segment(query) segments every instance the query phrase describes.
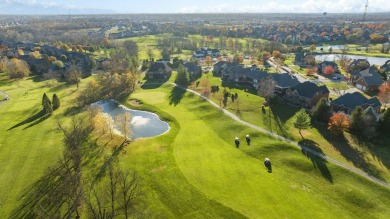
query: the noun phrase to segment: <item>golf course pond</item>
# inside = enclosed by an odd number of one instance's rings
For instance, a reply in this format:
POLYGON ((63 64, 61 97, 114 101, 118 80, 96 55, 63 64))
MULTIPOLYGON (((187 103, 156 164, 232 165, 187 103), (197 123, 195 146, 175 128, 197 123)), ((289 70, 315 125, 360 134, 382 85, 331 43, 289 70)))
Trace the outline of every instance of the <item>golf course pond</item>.
MULTIPOLYGON (((113 119, 114 123, 115 124, 115 118, 116 116, 125 112, 129 112, 131 115, 131 120, 130 125, 131 123, 132 134, 131 139, 144 138, 157 136, 166 133, 171 128, 167 122, 163 121, 154 113, 149 112, 145 111, 135 110, 130 109, 125 106, 114 100, 103 100, 97 102, 91 105, 99 106, 102 108, 102 112, 109 116, 113 119)), ((115 132, 120 132, 116 127, 118 126, 114 125, 115 132)))

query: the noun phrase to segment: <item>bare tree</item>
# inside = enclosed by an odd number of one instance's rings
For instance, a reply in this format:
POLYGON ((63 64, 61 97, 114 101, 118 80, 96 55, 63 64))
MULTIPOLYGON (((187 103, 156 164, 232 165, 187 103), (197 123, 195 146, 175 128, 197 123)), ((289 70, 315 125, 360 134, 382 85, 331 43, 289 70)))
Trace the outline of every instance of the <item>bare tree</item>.
POLYGON ((116 124, 117 124, 119 129, 124 136, 125 140, 126 140, 132 135, 131 124, 131 120, 132 114, 131 116, 130 112, 126 112, 121 114, 120 114, 115 117, 116 124))
POLYGON ((126 219, 128 219, 130 214, 131 214, 134 209, 136 202, 141 195, 141 193, 138 182, 138 176, 136 172, 125 172, 121 174, 120 180, 119 187, 122 198, 123 204, 123 209, 125 216, 126 219))
POLYGON ((61 123, 58 123, 58 128, 63 132, 64 136, 63 140, 65 145, 64 160, 69 160, 72 164, 69 170, 70 179, 72 179, 70 185, 71 187, 70 196, 73 197, 69 207, 76 212, 76 216, 80 219, 80 215, 78 209, 81 205, 82 201, 83 188, 82 187, 82 165, 84 146, 88 141, 89 136, 93 130, 92 125, 83 121, 82 119, 78 118, 73 118, 72 122, 69 128, 63 127, 61 123))

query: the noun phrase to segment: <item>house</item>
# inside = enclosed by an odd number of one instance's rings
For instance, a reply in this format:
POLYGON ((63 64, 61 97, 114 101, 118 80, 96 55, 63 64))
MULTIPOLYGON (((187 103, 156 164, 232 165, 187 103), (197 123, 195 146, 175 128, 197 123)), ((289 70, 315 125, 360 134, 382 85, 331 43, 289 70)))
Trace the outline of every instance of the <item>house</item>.
POLYGON ((390 74, 390 60, 388 60, 379 68, 382 70, 388 75, 390 74))
POLYGON ((191 78, 196 78, 201 76, 202 68, 194 63, 192 62, 187 62, 182 65, 187 69, 189 73, 191 78))
POLYGON ((366 69, 370 67, 370 63, 365 59, 355 59, 357 60, 353 60, 349 65, 348 68, 350 72, 355 71, 361 71, 366 69))
POLYGON ((269 75, 266 71, 262 71, 254 66, 247 68, 242 65, 231 65, 224 68, 223 69, 221 75, 221 79, 224 81, 245 82, 249 83, 253 86, 256 87, 258 83, 261 79, 265 78, 269 75))
POLYGON ((382 85, 383 81, 382 77, 378 72, 375 66, 371 66, 371 67, 361 71, 353 71, 350 73, 351 77, 350 78, 350 82, 354 84, 357 88, 363 91, 367 91, 378 90, 380 85, 382 85))
POLYGON ((377 97, 368 98, 359 92, 355 92, 353 93, 349 93, 345 94, 334 100, 330 102, 330 106, 332 111, 335 112, 343 111, 345 113, 350 115, 354 109, 360 106, 361 107, 365 110, 370 107, 371 107, 377 116, 380 114, 380 109, 382 105, 377 97))
POLYGON ((324 98, 328 99, 329 97, 329 93, 330 93, 328 89, 325 85, 319 86, 314 83, 307 81, 303 83, 301 83, 293 87, 288 89, 283 97, 283 101, 291 105, 302 108, 307 108, 309 109, 316 105, 318 101, 322 98, 324 98))
POLYGON ((326 67, 331 66, 333 67, 334 71, 333 73, 339 73, 339 71, 338 67, 336 63, 331 61, 325 61, 321 62, 321 63, 317 65, 318 71, 317 69, 317 73, 322 74, 324 73, 326 67))
POLYGON ((149 79, 167 79, 171 76, 172 70, 173 69, 166 64, 167 63, 162 63, 152 62, 146 74, 146 77, 149 79))
POLYGON ((222 72, 222 70, 234 65, 238 65, 240 64, 236 62, 220 61, 216 63, 213 66, 213 75, 220 76, 222 72))
POLYGON ((358 80, 362 77, 372 76, 381 77, 378 73, 378 72, 375 66, 372 66, 363 70, 355 70, 350 72, 351 77, 350 78, 350 82, 355 84, 357 80, 358 80))
POLYGON ((279 74, 275 73, 273 74, 268 74, 268 76, 267 77, 260 80, 257 86, 258 93, 262 96, 265 95, 269 95, 273 96, 276 95, 280 97, 284 96, 286 92, 286 90, 290 88, 299 84, 299 82, 296 77, 286 73, 279 74))
POLYGON ((202 47, 204 48, 199 49, 195 51, 194 50, 193 57, 196 58, 205 58, 207 56, 214 57, 218 57, 220 55, 220 51, 217 49, 211 49, 207 47, 202 47))
POLYGON ((378 90, 379 88, 383 83, 383 81, 381 77, 375 76, 363 76, 356 81, 356 88, 366 92, 378 90))

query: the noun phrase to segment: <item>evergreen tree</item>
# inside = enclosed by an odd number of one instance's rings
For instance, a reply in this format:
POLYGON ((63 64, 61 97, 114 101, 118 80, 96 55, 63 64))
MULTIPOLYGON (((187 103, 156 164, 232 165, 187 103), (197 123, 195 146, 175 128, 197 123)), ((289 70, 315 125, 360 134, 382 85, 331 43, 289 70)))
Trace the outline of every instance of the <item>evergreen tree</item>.
POLYGON ((295 120, 293 124, 295 128, 297 128, 299 131, 299 133, 303 139, 301 132, 302 129, 306 129, 310 127, 311 123, 311 119, 308 113, 303 109, 301 109, 297 114, 295 120))
POLYGON ((382 133, 387 133, 390 128, 390 108, 387 108, 383 113, 381 116, 379 123, 379 128, 382 133))
POLYGON ((188 70, 182 65, 180 64, 177 71, 177 76, 175 82, 178 84, 182 86, 188 86, 190 81, 189 76, 188 70))
POLYGON ((51 115, 53 111, 53 108, 50 100, 47 96, 45 92, 43 95, 42 101, 43 111, 46 113, 44 114, 48 114, 51 115))
POLYGON ((349 127, 350 131, 356 133, 360 133, 364 127, 362 127, 363 121, 363 109, 362 107, 358 107, 354 109, 351 114, 350 126, 349 127))
POLYGON ((323 99, 320 99, 312 110, 312 117, 317 121, 324 122, 328 122, 330 117, 330 107, 327 102, 327 99, 325 98, 321 98, 323 99))
POLYGON ((60 106, 60 101, 57 95, 55 94, 53 94, 52 101, 52 106, 53 110, 55 110, 59 108, 60 106))

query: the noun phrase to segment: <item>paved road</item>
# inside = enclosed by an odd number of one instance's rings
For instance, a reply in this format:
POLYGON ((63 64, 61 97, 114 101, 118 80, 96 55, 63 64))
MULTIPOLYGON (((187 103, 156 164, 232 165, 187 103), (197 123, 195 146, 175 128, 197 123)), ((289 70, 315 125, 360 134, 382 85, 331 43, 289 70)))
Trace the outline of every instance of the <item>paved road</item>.
POLYGON ((329 162, 341 167, 357 174, 373 181, 390 189, 390 183, 386 182, 366 173, 359 169, 350 166, 332 158, 299 144, 298 143, 270 131, 263 128, 247 122, 242 120, 234 114, 225 109, 222 108, 217 104, 206 97, 194 91, 187 88, 182 87, 174 83, 169 83, 171 84, 199 96, 214 106, 220 109, 225 114, 233 119, 238 122, 256 130, 264 133, 281 140, 285 142, 289 143, 298 148, 309 153, 319 157, 329 162))

